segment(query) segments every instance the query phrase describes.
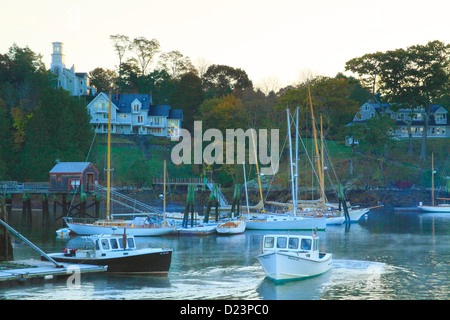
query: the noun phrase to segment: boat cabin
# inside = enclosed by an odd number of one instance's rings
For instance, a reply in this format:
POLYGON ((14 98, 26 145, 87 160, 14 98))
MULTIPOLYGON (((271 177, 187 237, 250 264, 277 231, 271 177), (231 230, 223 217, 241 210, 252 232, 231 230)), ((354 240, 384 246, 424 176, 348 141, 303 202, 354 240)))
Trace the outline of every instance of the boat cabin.
POLYGON ((312 255, 319 255, 319 238, 316 236, 285 235, 265 235, 263 241, 263 253, 267 253, 275 251, 290 252, 295 252, 299 254, 304 254, 308 257, 312 257, 312 255))
POLYGON ((96 258, 109 256, 118 254, 123 255, 123 251, 132 250, 136 249, 135 241, 134 237, 130 236, 116 235, 102 235, 100 236, 92 236, 86 237, 86 242, 83 249, 70 250, 70 249, 65 252, 65 256, 72 256, 78 258, 96 258))

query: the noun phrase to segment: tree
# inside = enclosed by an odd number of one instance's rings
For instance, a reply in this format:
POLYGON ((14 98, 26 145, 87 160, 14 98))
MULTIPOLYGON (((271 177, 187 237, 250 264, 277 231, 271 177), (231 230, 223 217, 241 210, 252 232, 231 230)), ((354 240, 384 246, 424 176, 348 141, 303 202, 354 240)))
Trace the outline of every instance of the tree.
POLYGON ((10 120, 7 113, 6 105, 0 97, 0 180, 5 180, 9 177, 8 172, 8 168, 12 163, 13 156, 11 143, 12 139, 11 134, 11 125, 10 120))
POLYGON ((339 130, 345 125, 350 122, 352 118, 359 108, 357 102, 349 98, 351 84, 345 79, 341 79, 325 77, 316 77, 308 83, 302 84, 297 88, 293 88, 287 91, 284 97, 281 97, 276 108, 278 110, 285 110, 287 107, 292 108, 300 107, 299 128, 305 130, 310 127, 311 119, 310 105, 308 87, 310 88, 311 97, 317 124, 319 123, 319 115, 323 116, 324 127, 326 135, 331 134, 337 134, 339 130))
POLYGON ((173 108, 182 109, 183 111, 183 127, 189 130, 193 130, 193 124, 194 118, 199 115, 199 107, 204 100, 204 93, 202 87, 202 81, 194 72, 190 72, 182 75, 179 81, 174 89, 170 98, 170 103, 173 108))
POLYGON ((419 156, 422 160, 426 160, 426 145, 428 126, 432 101, 439 99, 449 82, 450 50, 450 46, 438 41, 431 41, 424 45, 419 45, 411 46, 406 49, 400 49, 388 51, 384 53, 379 53, 366 55, 360 58, 354 58, 346 63, 346 69, 358 73, 361 77, 368 76, 375 80, 378 75, 380 84, 379 91, 392 103, 396 103, 400 106, 408 105, 413 114, 417 108, 423 108, 424 127, 423 131, 421 152, 419 156))
POLYGON ((121 93, 137 93, 139 85, 139 76, 140 70, 138 65, 136 59, 130 59, 126 62, 122 63, 121 73, 118 80, 118 88, 121 93))
POLYGON ((247 123, 244 107, 241 100, 230 94, 229 94, 220 98, 214 98, 204 101, 200 107, 201 120, 203 120, 203 129, 214 128, 221 131, 224 136, 226 129, 246 128, 247 123))
POLYGON ((178 79, 184 74, 188 72, 192 72, 195 68, 191 62, 189 57, 185 57, 178 51, 173 51, 161 54, 159 63, 159 68, 167 71, 170 76, 174 79, 178 79))
POLYGON ((86 161, 86 157, 93 138, 93 133, 89 121, 89 117, 86 107, 86 103, 82 100, 71 96, 68 92, 61 89, 57 90, 50 89, 43 92, 37 109, 27 125, 27 132, 21 159, 19 166, 20 170, 20 179, 35 181, 42 181, 48 178, 48 172, 54 166, 57 159, 64 161, 86 161))
POLYGON ((378 53, 367 54, 361 57, 354 58, 346 62, 345 70, 353 72, 362 77, 361 79, 365 85, 371 88, 372 95, 375 95, 377 90, 376 91, 377 80, 379 76, 382 69, 380 61, 380 56, 383 53, 377 52, 378 53))
POLYGON ((247 74, 244 70, 237 68, 238 69, 224 65, 211 65, 206 72, 203 77, 203 83, 207 98, 216 97, 220 98, 221 97, 232 93, 236 91, 236 90, 240 91, 252 87, 252 83, 247 74))
POLYGON ((131 50, 134 51, 135 54, 140 67, 142 77, 146 73, 147 68, 152 61, 157 52, 159 52, 160 44, 156 39, 149 40, 144 37, 139 37, 134 39, 130 45, 131 50))
POLYGON ((117 88, 118 76, 116 72, 112 70, 100 68, 99 67, 89 72, 90 84, 96 87, 98 92, 106 92, 104 93, 114 92, 117 88))

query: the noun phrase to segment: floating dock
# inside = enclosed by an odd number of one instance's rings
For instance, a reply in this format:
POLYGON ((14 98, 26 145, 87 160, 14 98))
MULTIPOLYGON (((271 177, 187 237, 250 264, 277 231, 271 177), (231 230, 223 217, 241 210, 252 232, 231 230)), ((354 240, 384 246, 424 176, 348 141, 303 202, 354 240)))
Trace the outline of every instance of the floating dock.
POLYGON ((56 267, 52 262, 36 260, 32 259, 33 260, 23 260, 4 262, 0 262, 0 287, 8 287, 16 285, 29 284, 40 284, 49 281, 67 278, 73 275, 80 275, 90 273, 103 272, 107 271, 107 266, 103 266, 82 264, 78 264, 60 263, 60 267, 56 267))

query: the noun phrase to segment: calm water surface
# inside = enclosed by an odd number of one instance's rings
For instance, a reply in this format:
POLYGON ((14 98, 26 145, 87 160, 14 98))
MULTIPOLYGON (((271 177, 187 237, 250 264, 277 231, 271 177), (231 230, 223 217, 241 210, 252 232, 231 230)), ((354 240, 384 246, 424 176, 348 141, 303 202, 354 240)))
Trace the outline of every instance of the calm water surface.
MULTIPOLYGON (((150 238, 137 238, 138 247, 160 247, 173 249, 172 265, 168 277, 145 277, 115 276, 104 274, 81 275, 81 286, 67 286, 65 281, 35 286, 26 286, 4 289, 0 289, 0 299, 104 300, 118 299, 191 300, 281 300, 396 299, 433 299, 450 300, 450 214, 421 214, 417 212, 403 212, 384 209, 373 212, 366 218, 348 228, 344 226, 328 226, 326 231, 318 234, 321 240, 321 249, 333 253, 333 268, 325 274, 311 279, 276 284, 267 279, 256 257, 260 253, 262 236, 270 231, 247 230, 245 234, 229 236, 185 237, 170 236, 150 238)), ((38 227, 28 233, 20 231, 46 252, 58 252, 66 246, 73 246, 84 241, 80 236, 65 240, 56 238, 54 231, 45 233, 38 227)), ((15 259, 40 258, 30 248, 18 243, 15 247, 15 259)), ((302 234, 312 234, 309 232, 290 232, 302 234)))

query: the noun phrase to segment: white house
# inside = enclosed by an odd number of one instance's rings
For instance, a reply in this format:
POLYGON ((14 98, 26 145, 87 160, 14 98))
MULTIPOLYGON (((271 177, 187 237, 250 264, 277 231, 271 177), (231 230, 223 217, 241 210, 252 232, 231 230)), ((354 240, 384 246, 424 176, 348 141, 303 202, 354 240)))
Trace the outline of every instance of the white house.
MULTIPOLYGON (((347 125, 350 126, 356 124, 363 124, 369 119, 373 117, 378 113, 384 113, 396 120, 396 127, 394 135, 397 139, 405 139, 409 138, 409 126, 411 126, 412 138, 421 138, 423 133, 425 108, 410 109, 406 108, 394 111, 391 105, 385 103, 380 105, 371 101, 369 101, 362 105, 359 112, 357 112, 352 122, 347 125)), ((431 106, 430 118, 428 122, 428 127, 427 138, 450 138, 450 124, 448 120, 448 111, 439 105, 433 104, 431 106)), ((357 140, 353 141, 353 137, 346 137, 346 145, 358 144, 357 140)))
MULTIPOLYGON (((117 94, 111 95, 111 132, 119 134, 130 134, 151 135, 165 137, 179 137, 179 131, 183 118, 183 114, 182 110, 176 109, 171 109, 169 105, 152 105, 152 94, 117 94)), ((102 92, 95 97, 88 105, 87 107, 91 116, 91 123, 96 133, 107 133, 108 127, 108 119, 109 95, 102 92)))
POLYGON ((63 53, 63 42, 52 42, 53 48, 52 59, 50 69, 57 77, 57 86, 69 91, 71 95, 75 96, 90 95, 96 95, 96 88, 89 85, 89 81, 87 73, 76 73, 74 65, 68 70, 65 66, 65 56, 63 53))

